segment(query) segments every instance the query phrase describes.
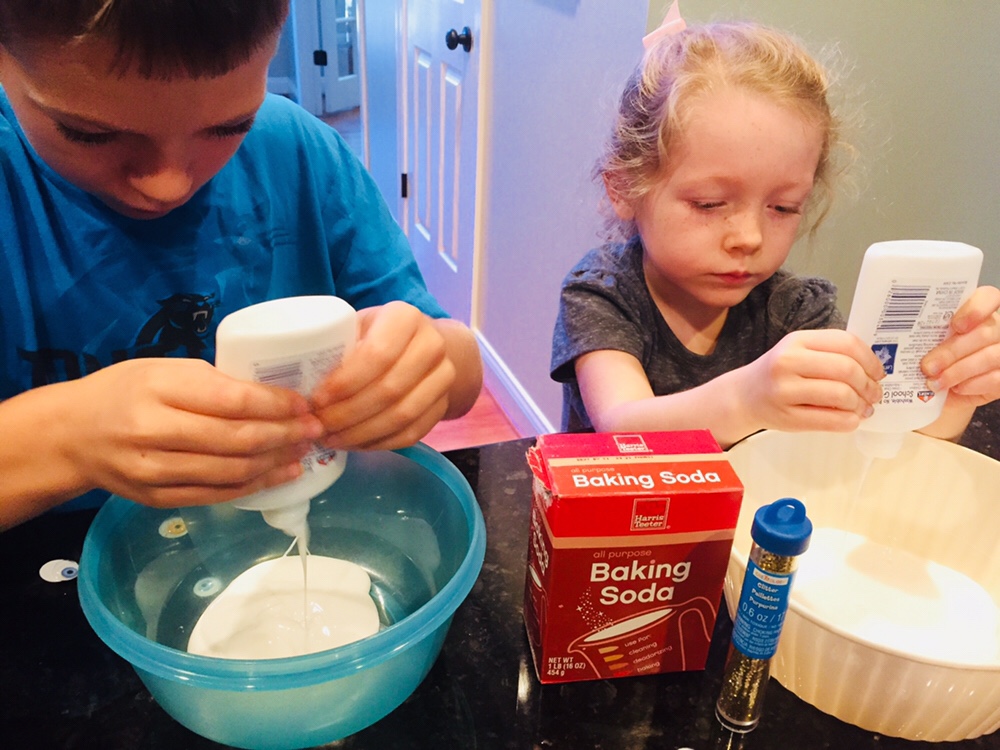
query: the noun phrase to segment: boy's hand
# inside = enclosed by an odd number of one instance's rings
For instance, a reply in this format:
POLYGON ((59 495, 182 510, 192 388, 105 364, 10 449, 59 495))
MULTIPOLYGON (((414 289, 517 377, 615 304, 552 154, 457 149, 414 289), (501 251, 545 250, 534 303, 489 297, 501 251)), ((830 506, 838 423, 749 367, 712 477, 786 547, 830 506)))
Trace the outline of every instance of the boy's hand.
POLYGON ((749 414, 749 423, 759 428, 770 428, 794 431, 825 431, 846 432, 855 429, 872 411, 872 406, 881 398, 881 388, 878 383, 884 376, 883 367, 871 350, 857 337, 841 329, 795 331, 787 335, 772 349, 742 370, 743 401, 749 414))
POLYGON ((946 404, 950 407, 961 405, 971 409, 1000 398, 1000 309, 1000 290, 991 286, 981 286, 957 311, 950 324, 951 331, 947 338, 921 361, 922 372, 928 377, 928 386, 935 391, 950 387, 946 404))
POLYGON ((291 480, 301 473, 299 461, 323 430, 304 398, 290 390, 234 380, 202 360, 153 358, 121 362, 62 386, 76 402, 67 406, 66 425, 73 430, 62 443, 87 488, 100 487, 141 503, 161 507, 208 504, 232 499, 291 480))
POLYGON ((322 441, 327 447, 349 449, 391 449, 411 445, 424 436, 448 412, 450 391, 456 380, 456 367, 449 357, 444 336, 437 329, 433 320, 409 304, 398 301, 359 311, 359 342, 336 370, 323 381, 312 395, 312 403, 328 434, 322 441))

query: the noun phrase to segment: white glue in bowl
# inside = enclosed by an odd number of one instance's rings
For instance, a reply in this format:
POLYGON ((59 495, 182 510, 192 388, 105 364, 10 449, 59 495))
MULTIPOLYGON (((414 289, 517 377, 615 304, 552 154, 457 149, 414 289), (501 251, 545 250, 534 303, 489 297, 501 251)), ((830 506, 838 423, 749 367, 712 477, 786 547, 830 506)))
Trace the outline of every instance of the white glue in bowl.
POLYGON ((280 557, 289 549, 290 537, 264 523, 259 512, 240 510, 228 504, 177 511, 154 509, 113 496, 97 515, 87 535, 80 562, 79 594, 83 611, 99 638, 132 665, 156 701, 175 719, 202 736, 227 745, 260 750, 290 750, 329 743, 367 727, 400 705, 425 677, 438 656, 455 611, 469 593, 481 569, 486 547, 483 517, 468 482, 447 459, 424 445, 401 450, 352 453, 342 478, 311 501, 309 552, 352 562, 367 572, 382 628, 372 636, 332 649, 291 657, 250 660, 207 657, 186 651, 192 628, 214 599, 237 577, 260 562, 280 557))
POLYGON ((811 548, 802 555, 771 674, 786 688, 822 711, 870 731, 911 740, 954 741, 974 738, 1000 729, 1000 544, 1000 462, 948 442, 910 433, 894 459, 874 459, 868 467, 851 434, 761 432, 729 449, 728 458, 746 489, 725 583, 725 596, 731 617, 735 613, 751 543, 750 526, 756 509, 781 497, 796 497, 804 503, 815 528, 811 548), (960 599, 960 606, 979 607, 966 618, 952 603, 970 589, 979 597, 960 599), (845 540, 841 559, 829 553, 831 539, 845 540))

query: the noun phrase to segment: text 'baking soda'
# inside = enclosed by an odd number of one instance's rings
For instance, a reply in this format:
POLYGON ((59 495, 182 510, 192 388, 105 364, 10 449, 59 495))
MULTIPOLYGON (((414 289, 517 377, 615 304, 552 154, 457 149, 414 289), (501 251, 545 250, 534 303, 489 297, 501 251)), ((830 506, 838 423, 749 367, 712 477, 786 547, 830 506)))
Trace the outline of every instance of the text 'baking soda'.
POLYGON ((744 489, 709 431, 541 435, 527 457, 534 477, 524 614, 537 674, 542 683, 563 682, 704 669, 744 489))

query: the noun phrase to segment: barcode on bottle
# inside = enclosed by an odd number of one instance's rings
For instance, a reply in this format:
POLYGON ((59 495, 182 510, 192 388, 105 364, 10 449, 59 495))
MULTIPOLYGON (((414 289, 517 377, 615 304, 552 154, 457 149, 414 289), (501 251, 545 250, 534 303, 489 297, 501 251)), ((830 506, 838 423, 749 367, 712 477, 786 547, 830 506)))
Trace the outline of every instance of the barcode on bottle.
POLYGON ((912 330, 919 317, 930 290, 930 285, 893 285, 890 290, 877 325, 876 332, 901 331, 908 331, 912 330))
POLYGON ((282 387, 298 391, 302 383, 303 377, 301 362, 295 361, 283 363, 262 365, 258 363, 255 367, 255 377, 256 381, 264 384, 282 387))

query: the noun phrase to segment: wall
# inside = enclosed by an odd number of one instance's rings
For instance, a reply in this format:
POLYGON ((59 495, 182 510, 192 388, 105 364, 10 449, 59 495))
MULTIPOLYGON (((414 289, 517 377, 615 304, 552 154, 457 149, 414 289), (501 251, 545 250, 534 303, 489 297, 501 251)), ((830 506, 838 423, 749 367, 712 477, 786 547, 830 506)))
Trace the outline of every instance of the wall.
POLYGON ((269 69, 269 76, 276 77, 286 77, 291 79, 295 79, 295 71, 294 48, 290 26, 287 21, 281 32, 278 46, 275 55, 270 64, 269 69))
POLYGON ((400 63, 397 58, 398 32, 398 3, 385 0, 376 0, 364 4, 359 20, 364 23, 358 31, 363 36, 365 61, 362 76, 362 107, 368 140, 366 164, 395 218, 400 222, 400 173, 405 170, 399 166, 402 158, 398 142, 399 127, 397 120, 402 115, 398 111, 397 75, 400 63))
POLYGON ((482 203, 479 287, 473 325, 478 329, 491 370, 487 381, 510 415, 528 411, 529 422, 519 421, 518 427, 531 434, 560 427, 561 388, 548 377, 551 341, 562 279, 579 258, 597 243, 599 192, 589 173, 609 129, 620 87, 640 57, 648 7, 646 0, 498 0, 492 3, 493 19, 484 17, 484 25, 492 22, 495 56, 480 83, 480 98, 487 97, 486 110, 481 109, 480 196, 482 203))
POLYGON ((282 29, 275 55, 269 64, 268 75, 268 88, 270 92, 286 96, 294 100, 298 101, 297 73, 295 67, 294 35, 291 22, 287 20, 282 29))
MULTIPOLYGON (((859 149, 857 198, 840 200, 813 240, 799 242, 789 263, 797 271, 825 276, 837 283, 846 312, 864 249, 874 241, 907 237, 928 237, 965 241, 986 251, 982 281, 1000 286, 1000 212, 996 208, 1000 170, 1000 77, 991 44, 1000 33, 1000 3, 990 0, 941 3, 930 0, 841 0, 821 4, 796 0, 682 0, 682 13, 690 22, 749 17, 796 33, 814 52, 835 46, 848 71, 840 85, 851 105, 864 114, 864 124, 853 139, 859 149)), ((561 278, 597 238, 599 194, 588 173, 605 135, 620 86, 641 53, 643 26, 656 27, 670 3, 664 0, 618 0, 494 0, 491 19, 498 58, 483 89, 492 99, 486 110, 491 145, 482 153, 485 186, 493 198, 484 214, 477 327, 493 370, 490 382, 510 413, 527 412, 518 425, 528 433, 559 425, 562 392, 548 377, 549 350, 561 278)), ((371 164, 395 209, 396 167, 375 163, 390 150, 373 151, 371 164)), ((370 117, 370 127, 389 127, 389 116, 370 117)), ((392 76, 382 72, 368 81, 391 86, 392 76)), ((395 91, 380 100, 395 106, 395 91)), ((367 3, 368 15, 380 3, 367 3)))
MULTIPOLYGON (((840 0, 820 3, 797 0, 681 0, 682 14, 690 23, 734 18, 754 19, 795 33, 814 53, 836 46, 847 72, 840 81, 844 100, 864 117, 855 136, 860 155, 855 173, 858 198, 839 202, 812 242, 801 241, 789 263, 797 270, 829 277, 840 287, 843 310, 848 310, 863 250, 874 241, 912 237, 956 240, 979 246, 986 254, 981 282, 1000 286, 1000 213, 997 209, 1000 189, 1000 79, 995 41, 1000 34, 1000 2, 985 0, 944 3, 931 0, 840 0)), ((651 0, 649 14, 650 26, 658 26, 670 3, 666 0, 651 0)))

